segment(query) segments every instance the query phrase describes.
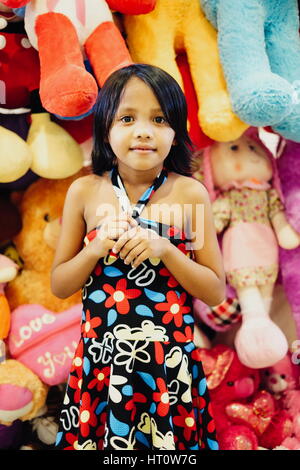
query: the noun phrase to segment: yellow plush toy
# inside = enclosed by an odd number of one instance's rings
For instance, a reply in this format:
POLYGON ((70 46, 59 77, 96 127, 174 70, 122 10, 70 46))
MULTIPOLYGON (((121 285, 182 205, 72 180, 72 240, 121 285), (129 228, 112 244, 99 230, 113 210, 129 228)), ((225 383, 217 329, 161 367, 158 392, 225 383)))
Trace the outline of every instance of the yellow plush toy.
POLYGON ((248 126, 239 119, 232 111, 224 77, 219 58, 216 32, 205 17, 201 9, 199 0, 157 0, 155 10, 145 15, 135 16, 125 16, 124 21, 127 37, 127 43, 132 57, 135 62, 146 63, 160 67, 170 73, 182 87, 182 79, 175 60, 177 53, 185 49, 187 56, 199 105, 199 112, 198 116, 200 125, 205 134, 216 141, 225 142, 233 140, 241 136, 248 126))
POLYGON ((82 168, 80 172, 68 178, 58 180, 40 179, 29 186, 25 192, 20 205, 20 210, 23 228, 13 240, 16 245, 18 253, 24 262, 24 268, 14 280, 7 285, 6 294, 11 310, 23 304, 40 304, 52 311, 59 312, 67 309, 76 304, 81 302, 80 292, 79 292, 64 300, 58 298, 53 295, 50 288, 50 274, 56 243, 59 233, 64 201, 67 190, 72 181, 88 172, 87 168, 82 168))

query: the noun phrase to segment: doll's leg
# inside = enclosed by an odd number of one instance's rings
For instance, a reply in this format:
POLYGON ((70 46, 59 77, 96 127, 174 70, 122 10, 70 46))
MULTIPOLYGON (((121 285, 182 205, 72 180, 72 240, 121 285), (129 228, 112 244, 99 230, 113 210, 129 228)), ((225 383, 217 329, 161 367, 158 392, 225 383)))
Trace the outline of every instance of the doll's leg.
POLYGON ((259 288, 264 305, 267 314, 269 314, 270 313, 273 297, 274 284, 266 284, 264 285, 259 287, 259 288))
POLYGON ((41 69, 40 94, 43 106, 50 112, 65 117, 77 116, 85 113, 90 110, 96 99, 98 91, 97 85, 92 75, 86 71, 75 28, 71 22, 66 16, 59 13, 48 13, 38 16, 36 23, 36 28, 41 69))
POLYGON ((286 79, 295 88, 292 112, 284 119, 279 122, 272 128, 286 138, 300 143, 300 48, 299 25, 299 14, 297 5, 294 0, 281 0, 282 8, 282 12, 278 19, 276 16, 276 22, 266 30, 266 47, 272 68, 273 72, 286 79))
POLYGON ((284 117, 291 112, 292 104, 293 88, 288 81, 271 71, 269 60, 265 48, 265 22, 266 12, 262 1, 256 0, 223 0, 219 2, 217 19, 218 27, 218 41, 221 60, 231 98, 233 109, 243 121, 255 126, 262 126, 276 124, 284 117))
POLYGON ((99 25, 88 38, 85 44, 85 49, 95 75, 100 86, 102 87, 107 77, 116 70, 125 66, 132 64, 132 61, 124 40, 116 25, 112 22, 107 21, 99 25))
POLYGON ((233 113, 227 88, 220 62, 218 49, 216 32, 204 16, 199 8, 195 13, 192 18, 186 17, 185 34, 184 41, 193 82, 198 99, 199 109, 199 122, 204 133, 214 140, 227 142, 226 141, 238 139, 248 126, 244 123, 233 113))
POLYGON ((241 287, 237 288, 237 292, 242 312, 242 325, 235 338, 235 346, 239 357, 242 363, 250 367, 257 368, 268 367, 282 359, 287 352, 288 348, 287 341, 283 333, 275 323, 271 321, 266 310, 261 292, 257 286, 251 287, 241 287))

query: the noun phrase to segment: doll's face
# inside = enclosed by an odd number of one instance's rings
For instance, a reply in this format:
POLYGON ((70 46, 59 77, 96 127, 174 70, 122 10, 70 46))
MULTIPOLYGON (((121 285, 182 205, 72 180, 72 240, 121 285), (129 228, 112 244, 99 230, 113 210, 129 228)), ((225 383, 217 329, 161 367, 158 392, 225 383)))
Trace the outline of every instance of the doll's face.
POLYGON ((211 155, 211 159, 214 182, 217 187, 221 187, 232 181, 242 182, 246 180, 257 179, 255 180, 266 182, 272 178, 272 166, 270 161, 263 148, 254 141, 246 136, 243 136, 234 141, 225 143, 215 143, 212 148, 211 155))

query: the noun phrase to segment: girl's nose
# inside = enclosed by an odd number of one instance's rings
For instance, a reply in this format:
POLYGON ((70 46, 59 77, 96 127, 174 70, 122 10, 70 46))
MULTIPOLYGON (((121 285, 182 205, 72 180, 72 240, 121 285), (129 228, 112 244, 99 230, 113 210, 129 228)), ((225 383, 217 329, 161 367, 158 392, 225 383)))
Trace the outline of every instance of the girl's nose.
POLYGON ((137 125, 135 130, 134 133, 135 138, 151 138, 153 134, 151 129, 150 126, 144 125, 137 125))

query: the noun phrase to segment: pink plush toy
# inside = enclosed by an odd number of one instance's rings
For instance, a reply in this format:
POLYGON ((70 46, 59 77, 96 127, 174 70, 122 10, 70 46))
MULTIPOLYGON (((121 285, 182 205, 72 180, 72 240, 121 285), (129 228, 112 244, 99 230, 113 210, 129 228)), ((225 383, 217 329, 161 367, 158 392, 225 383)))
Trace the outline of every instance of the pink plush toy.
MULTIPOLYGON (((282 192, 284 197, 287 218, 296 231, 300 233, 300 144, 291 141, 287 141, 284 151, 278 160, 278 170, 281 183, 282 192)), ((300 247, 292 250, 280 249, 280 262, 282 281, 285 291, 293 313, 298 338, 300 339, 300 251, 300 247)))
POLYGON ((221 450, 254 450, 261 446, 271 449, 280 444, 284 438, 291 435, 291 421, 286 412, 277 410, 276 401, 271 394, 264 390, 259 391, 260 378, 258 370, 246 367, 242 364, 234 350, 224 345, 218 345, 211 349, 198 349, 193 353, 198 355, 203 365, 212 404, 212 410, 216 426, 217 436, 221 450))
POLYGON ((204 150, 203 163, 204 181, 212 198, 217 233, 223 233, 222 244, 223 259, 228 282, 235 288, 242 311, 242 325, 235 336, 235 346, 241 362, 249 367, 260 368, 271 366, 284 357, 288 349, 287 341, 283 333, 269 317, 274 285, 277 278, 279 265, 278 254, 278 246, 291 250, 300 245, 300 236, 287 221, 282 201, 280 184, 274 158, 260 139, 256 128, 250 128, 238 139, 232 142, 224 143, 216 142, 210 147, 204 150))
POLYGON ((25 17, 25 28, 31 44, 39 51, 41 70, 40 93, 42 104, 51 113, 69 117, 82 115, 91 109, 97 97, 98 89, 97 83, 102 86, 107 77, 114 71, 132 62, 124 40, 113 20, 110 8, 125 14, 137 14, 148 13, 154 8, 156 0, 2 0, 3 5, 13 8, 26 6, 25 17), (96 80, 85 68, 83 56, 84 51, 92 67, 96 80))
POLYGON ((283 359, 271 367, 261 371, 264 387, 273 394, 282 408, 288 412, 292 419, 293 425, 292 432, 292 436, 286 438, 281 444, 281 446, 291 450, 300 450, 300 370, 300 366, 292 362, 292 356, 289 352, 283 359))

